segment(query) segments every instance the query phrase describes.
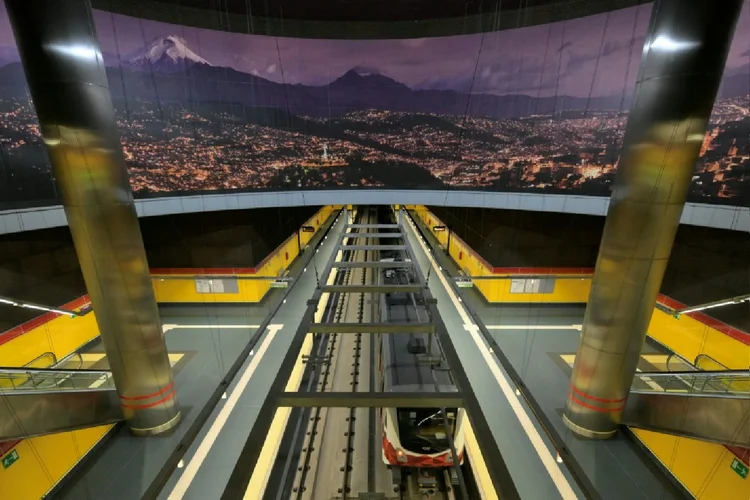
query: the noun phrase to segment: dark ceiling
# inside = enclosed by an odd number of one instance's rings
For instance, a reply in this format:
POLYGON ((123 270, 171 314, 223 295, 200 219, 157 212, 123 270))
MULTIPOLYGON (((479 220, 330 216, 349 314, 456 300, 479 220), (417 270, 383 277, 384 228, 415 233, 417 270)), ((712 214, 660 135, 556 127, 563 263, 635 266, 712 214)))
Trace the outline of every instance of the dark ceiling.
POLYGON ((500 12, 516 11, 520 8, 533 7, 552 4, 565 4, 567 0, 155 0, 161 3, 178 4, 182 6, 222 11, 228 13, 273 18, 325 21, 401 21, 456 18, 481 14, 496 15, 500 12))

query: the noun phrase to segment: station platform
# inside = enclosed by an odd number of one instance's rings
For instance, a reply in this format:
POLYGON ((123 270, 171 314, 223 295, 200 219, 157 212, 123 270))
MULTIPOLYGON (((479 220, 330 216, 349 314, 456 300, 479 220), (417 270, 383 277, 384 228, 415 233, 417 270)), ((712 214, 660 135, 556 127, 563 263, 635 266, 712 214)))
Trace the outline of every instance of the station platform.
MULTIPOLYGON (((624 430, 612 439, 600 441, 578 438, 563 424, 562 415, 569 389, 568 383, 579 342, 585 310, 585 304, 491 304, 474 288, 460 288, 461 304, 470 308, 483 324, 534 398, 551 428, 564 443, 575 462, 574 467, 580 479, 602 498, 623 499, 665 499, 692 498, 689 494, 660 469, 648 452, 624 430)), ((447 256, 432 233, 422 226, 419 218, 415 217, 413 222, 421 227, 419 233, 432 250, 431 254, 446 276, 460 276, 460 270, 453 260, 447 256)), ((662 371, 671 352, 659 344, 649 339, 644 347, 638 369, 644 371, 662 371)), ((493 355, 493 363, 498 362, 493 355)))
MULTIPOLYGON (((516 395, 507 375, 480 338, 475 324, 464 310, 460 299, 449 287, 445 276, 438 271, 439 264, 409 221, 406 236, 414 249, 420 267, 428 280, 430 290, 437 302, 440 315, 450 333, 459 357, 491 429, 492 436, 501 452, 521 498, 585 498, 565 464, 556 461, 556 450, 535 418, 530 407, 516 395)), ((315 276, 307 270, 299 279, 288 295, 286 304, 282 305, 272 319, 253 356, 249 357, 227 391, 228 398, 214 409, 208 421, 184 456, 184 467, 175 470, 158 497, 164 499, 193 498, 219 498, 226 489, 233 469, 258 415, 260 405, 269 391, 274 374, 278 372, 284 355, 289 348, 293 332, 299 324, 304 306, 316 286, 315 276)), ((319 253, 321 261, 330 257, 334 247, 332 237, 320 245, 319 253)), ((338 220, 333 226, 330 234, 334 236, 343 229, 343 220, 338 220)), ((270 441, 281 441, 281 435, 268 435, 270 441)), ((257 467, 269 467, 268 463, 258 462, 257 467)))
MULTIPOLYGON (((314 249, 325 236, 333 220, 328 220, 311 240, 308 249, 290 265, 288 274, 299 277, 293 289, 271 289, 261 303, 253 304, 173 304, 159 306, 170 358, 174 358, 175 382, 182 412, 182 421, 174 433, 144 438, 133 436, 125 426, 117 426, 100 442, 101 450, 91 452, 91 459, 84 461, 54 493, 58 499, 116 499, 151 498, 170 488, 163 488, 175 466, 175 458, 186 442, 202 443, 210 425, 226 407, 231 409, 232 418, 226 422, 221 439, 212 432, 211 455, 202 461, 201 476, 194 484, 204 487, 221 485, 222 471, 228 477, 233 465, 232 447, 242 444, 258 410, 253 404, 257 395, 268 389, 273 378, 272 363, 254 364, 251 373, 258 369, 251 381, 246 379, 239 391, 234 392, 252 360, 284 356, 283 339, 296 329, 299 318, 296 312, 303 310, 306 298, 316 286, 316 268, 323 266, 330 252, 330 241, 323 242, 317 255, 314 249), (234 363, 238 363, 239 372, 218 392, 234 363), (243 359, 239 359, 247 349, 249 354, 243 359), (210 480, 202 480, 207 473, 210 480)), ((211 487, 212 492, 205 497, 200 489, 184 498, 217 498, 222 490, 211 487)), ((86 357, 103 356, 101 348, 95 346, 87 351, 86 357)), ((192 457, 189 450, 183 461, 189 464, 192 457)), ((97 366, 106 369, 103 359, 97 366)), ((195 466, 183 471, 189 474, 195 466)))
MULTIPOLYGON (((259 412, 261 404, 269 391, 296 330, 301 323, 307 301, 312 295, 318 284, 317 275, 330 257, 335 248, 335 236, 341 232, 345 223, 342 216, 331 227, 329 233, 332 237, 326 238, 318 245, 313 261, 290 273, 296 277, 296 281, 277 311, 268 321, 268 326, 259 341, 226 391, 227 397, 218 404, 183 457, 184 467, 176 470, 166 482, 157 498, 164 499, 195 498, 220 498, 226 487, 232 472, 259 412)), ((271 440, 279 437, 270 436, 271 440)))
MULTIPOLYGON (((297 332, 304 324, 310 300, 320 289, 322 272, 337 250, 350 221, 334 214, 311 240, 308 248, 288 269, 294 284, 287 289, 272 289, 260 304, 188 304, 161 307, 163 325, 182 410, 182 423, 172 434, 147 438, 134 438, 124 426, 115 426, 91 455, 53 492, 57 498, 124 499, 140 498, 179 499, 227 498, 227 491, 237 487, 235 473, 261 415, 261 409, 277 379, 297 332)), ((585 306, 570 304, 489 304, 476 288, 458 288, 452 282, 461 271, 419 219, 401 212, 401 228, 431 295, 489 430, 481 437, 493 440, 519 498, 681 499, 691 497, 625 429, 612 439, 600 442, 576 438, 563 424, 562 418, 572 366, 580 339, 585 306)), ((265 445, 275 450, 270 455, 264 452, 251 472, 254 477, 243 498, 271 498, 265 489, 276 457, 289 452, 280 448, 289 412, 278 411, 283 418, 264 436, 265 445)), ((638 369, 645 372, 665 371, 671 352, 655 341, 646 342, 638 369)), ((81 353, 86 368, 107 370, 103 349, 95 343, 81 353)), ((302 368, 295 370, 289 383, 299 385, 302 368)), ((499 498, 488 490, 480 494, 483 499, 499 498)), ((483 462, 482 456, 470 456, 471 461, 483 462)), ((301 353, 296 364, 305 365, 301 353)))

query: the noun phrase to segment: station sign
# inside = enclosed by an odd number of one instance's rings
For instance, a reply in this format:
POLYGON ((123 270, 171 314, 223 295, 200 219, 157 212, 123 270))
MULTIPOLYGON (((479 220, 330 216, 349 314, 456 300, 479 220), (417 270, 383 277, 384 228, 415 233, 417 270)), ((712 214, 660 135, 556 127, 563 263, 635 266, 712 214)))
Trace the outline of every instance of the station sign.
POLYGON ((446 231, 447 227, 444 225, 435 225, 437 226, 433 226, 433 231, 436 232, 442 232, 446 231))
POLYGON ((291 281, 292 280, 287 278, 283 278, 281 279, 277 279, 271 282, 270 287, 271 288, 288 288, 291 281))
POLYGON ((470 288, 474 287, 474 284, 472 280, 468 278, 456 278, 455 280, 458 288, 470 288))
POLYGON ((315 229, 314 227, 309 225, 306 225, 301 227, 302 232, 306 232, 311 233, 315 231, 315 229))

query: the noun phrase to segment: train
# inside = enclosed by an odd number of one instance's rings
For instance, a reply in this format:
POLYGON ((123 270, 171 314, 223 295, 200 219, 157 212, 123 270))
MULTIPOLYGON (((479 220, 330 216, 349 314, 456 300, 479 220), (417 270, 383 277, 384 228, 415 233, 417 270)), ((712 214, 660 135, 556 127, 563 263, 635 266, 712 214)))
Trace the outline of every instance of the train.
MULTIPOLYGON (((433 475, 442 470, 453 470, 454 460, 463 465, 465 440, 463 431, 466 414, 463 408, 394 408, 381 408, 379 414, 382 431, 382 460, 390 467, 394 477, 394 483, 399 482, 404 469, 418 469, 420 475, 433 475), (451 433, 457 457, 452 456, 447 432, 451 433)), ((448 368, 438 340, 429 334, 385 334, 376 335, 376 382, 380 391, 427 393, 436 391, 436 385, 440 392, 453 392, 458 391, 448 368)), ((391 292, 381 294, 378 306, 380 322, 387 323, 429 322, 428 308, 421 293, 391 292)), ((406 266, 402 268, 380 268, 379 279, 382 284, 408 284, 418 282, 412 266, 406 266)), ((380 262, 399 262, 408 260, 405 251, 380 251, 380 262)))

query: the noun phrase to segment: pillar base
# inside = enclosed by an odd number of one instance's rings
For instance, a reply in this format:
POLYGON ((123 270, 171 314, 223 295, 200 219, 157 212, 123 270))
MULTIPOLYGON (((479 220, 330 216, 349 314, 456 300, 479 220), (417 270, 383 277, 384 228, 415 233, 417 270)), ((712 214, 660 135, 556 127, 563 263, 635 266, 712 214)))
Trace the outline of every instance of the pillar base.
POLYGON ((575 434, 579 436, 591 439, 608 439, 612 437, 617 433, 617 429, 609 431, 596 431, 584 428, 573 422, 563 413, 563 421, 566 427, 567 427, 575 434))
POLYGON ((166 422, 157 426, 149 428, 138 428, 130 427, 130 432, 136 436, 142 437, 155 435, 164 433, 174 428, 180 422, 181 416, 181 412, 178 412, 173 418, 166 422))

